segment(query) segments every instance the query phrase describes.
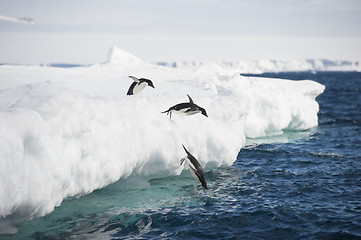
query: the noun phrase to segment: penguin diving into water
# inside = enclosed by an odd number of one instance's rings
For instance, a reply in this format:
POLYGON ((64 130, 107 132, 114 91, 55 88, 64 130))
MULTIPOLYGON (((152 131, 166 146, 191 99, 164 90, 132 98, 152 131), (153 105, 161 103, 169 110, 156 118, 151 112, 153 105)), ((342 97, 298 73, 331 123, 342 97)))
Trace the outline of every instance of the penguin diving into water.
POLYGON ((185 160, 186 160, 188 164, 192 175, 195 179, 201 183, 204 188, 208 190, 208 189, 204 176, 204 172, 202 167, 194 156, 189 153, 186 148, 182 145, 184 149, 187 154, 188 155, 180 160, 180 165, 182 165, 185 160))
POLYGON ((161 113, 166 113, 170 115, 170 119, 171 118, 172 112, 188 115, 193 115, 197 113, 200 113, 207 117, 209 117, 208 116, 205 109, 195 104, 190 96, 187 94, 189 101, 188 103, 180 103, 171 107, 167 110, 161 113))
POLYGON ((147 86, 149 86, 153 88, 155 88, 152 81, 148 79, 142 78, 139 79, 133 76, 129 76, 130 78, 134 80, 134 81, 129 88, 127 95, 133 95, 137 94, 141 91, 147 86))

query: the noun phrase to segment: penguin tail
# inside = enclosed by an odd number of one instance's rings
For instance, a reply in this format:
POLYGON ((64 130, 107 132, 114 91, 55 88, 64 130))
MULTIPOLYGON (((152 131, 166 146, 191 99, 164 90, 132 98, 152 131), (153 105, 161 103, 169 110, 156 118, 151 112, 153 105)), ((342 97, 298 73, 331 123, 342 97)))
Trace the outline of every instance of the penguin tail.
POLYGON ((168 116, 169 114, 171 120, 171 116, 172 114, 171 109, 169 109, 160 113, 167 113, 168 116))
POLYGON ((170 110, 167 110, 160 113, 167 113, 167 116, 169 114, 170 110))

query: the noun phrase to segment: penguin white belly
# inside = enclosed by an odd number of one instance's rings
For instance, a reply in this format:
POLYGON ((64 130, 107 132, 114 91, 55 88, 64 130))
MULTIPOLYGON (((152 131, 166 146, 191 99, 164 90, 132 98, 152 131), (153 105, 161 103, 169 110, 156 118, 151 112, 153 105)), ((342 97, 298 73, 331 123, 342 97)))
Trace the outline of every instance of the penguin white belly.
POLYGON ((185 108, 183 109, 182 109, 178 111, 173 111, 176 113, 184 115, 193 115, 197 113, 200 113, 200 110, 190 111, 189 112, 189 108, 185 108))
POLYGON ((134 87, 133 92, 134 95, 137 94, 145 88, 148 84, 145 82, 141 82, 143 83, 138 84, 134 87))
POLYGON ((189 159, 187 158, 186 158, 188 165, 190 169, 190 171, 195 180, 201 183, 200 179, 198 177, 195 173, 196 170, 195 169, 193 165, 189 159))

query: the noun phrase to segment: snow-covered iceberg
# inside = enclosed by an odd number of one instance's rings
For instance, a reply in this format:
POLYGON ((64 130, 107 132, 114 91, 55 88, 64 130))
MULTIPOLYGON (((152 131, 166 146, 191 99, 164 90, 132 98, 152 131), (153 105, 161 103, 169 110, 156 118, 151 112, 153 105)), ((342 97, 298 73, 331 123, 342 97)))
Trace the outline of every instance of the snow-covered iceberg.
POLYGON ((317 113, 319 109, 315 98, 324 91, 324 85, 311 81, 293 81, 274 79, 243 77, 236 71, 224 68, 216 64, 205 64, 193 70, 166 67, 150 64, 115 47, 110 50, 108 62, 91 66, 71 68, 57 68, 42 66, 0 66, 0 221, 3 227, 8 223, 20 221, 47 214, 62 203, 65 198, 86 194, 123 178, 134 176, 146 179, 180 174, 183 167, 179 165, 179 160, 184 156, 183 143, 206 169, 231 164, 236 160, 238 152, 245 144, 246 137, 256 138, 280 134, 285 130, 304 130, 317 126, 317 113), (187 93, 193 98, 194 102, 207 110, 208 118, 202 115, 185 116, 173 114, 171 120, 167 115, 160 113, 176 103, 188 101, 187 93), (132 81, 128 75, 153 79, 155 89, 147 88, 137 96, 125 96, 132 81))

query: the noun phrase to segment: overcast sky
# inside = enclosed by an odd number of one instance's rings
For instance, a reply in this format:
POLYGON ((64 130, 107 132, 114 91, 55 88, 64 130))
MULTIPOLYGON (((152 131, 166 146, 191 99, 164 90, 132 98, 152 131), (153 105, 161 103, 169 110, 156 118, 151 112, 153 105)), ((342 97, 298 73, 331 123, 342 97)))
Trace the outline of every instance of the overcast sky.
MULTIPOLYGON (((0 15, 15 17, 30 17, 37 21, 39 30, 56 31, 60 30, 69 31, 99 31, 121 33, 151 33, 174 34, 222 34, 277 36, 304 36, 361 37, 360 27, 361 21, 361 1, 357 0, 243 0, 76 0, 51 1, 47 0, 0 0, 0 15), (43 26, 52 26, 47 29, 43 26)), ((13 28, 20 27, 24 28, 24 26, 12 26, 13 28)))
MULTIPOLYGON (((208 36, 263 37, 300 37, 333 38, 361 38, 361 1, 357 0, 76 0, 51 1, 47 0, 0 0, 0 30, 1 36, 0 40, 5 41, 10 36, 5 33, 39 33, 88 34, 147 35, 152 36, 157 35, 178 36, 208 36), (33 18, 37 24, 27 24, 22 22, 10 21, 9 18, 33 18)), ((9 43, 9 47, 17 47, 9 43)), ((130 45, 125 48, 134 49, 130 45)))

